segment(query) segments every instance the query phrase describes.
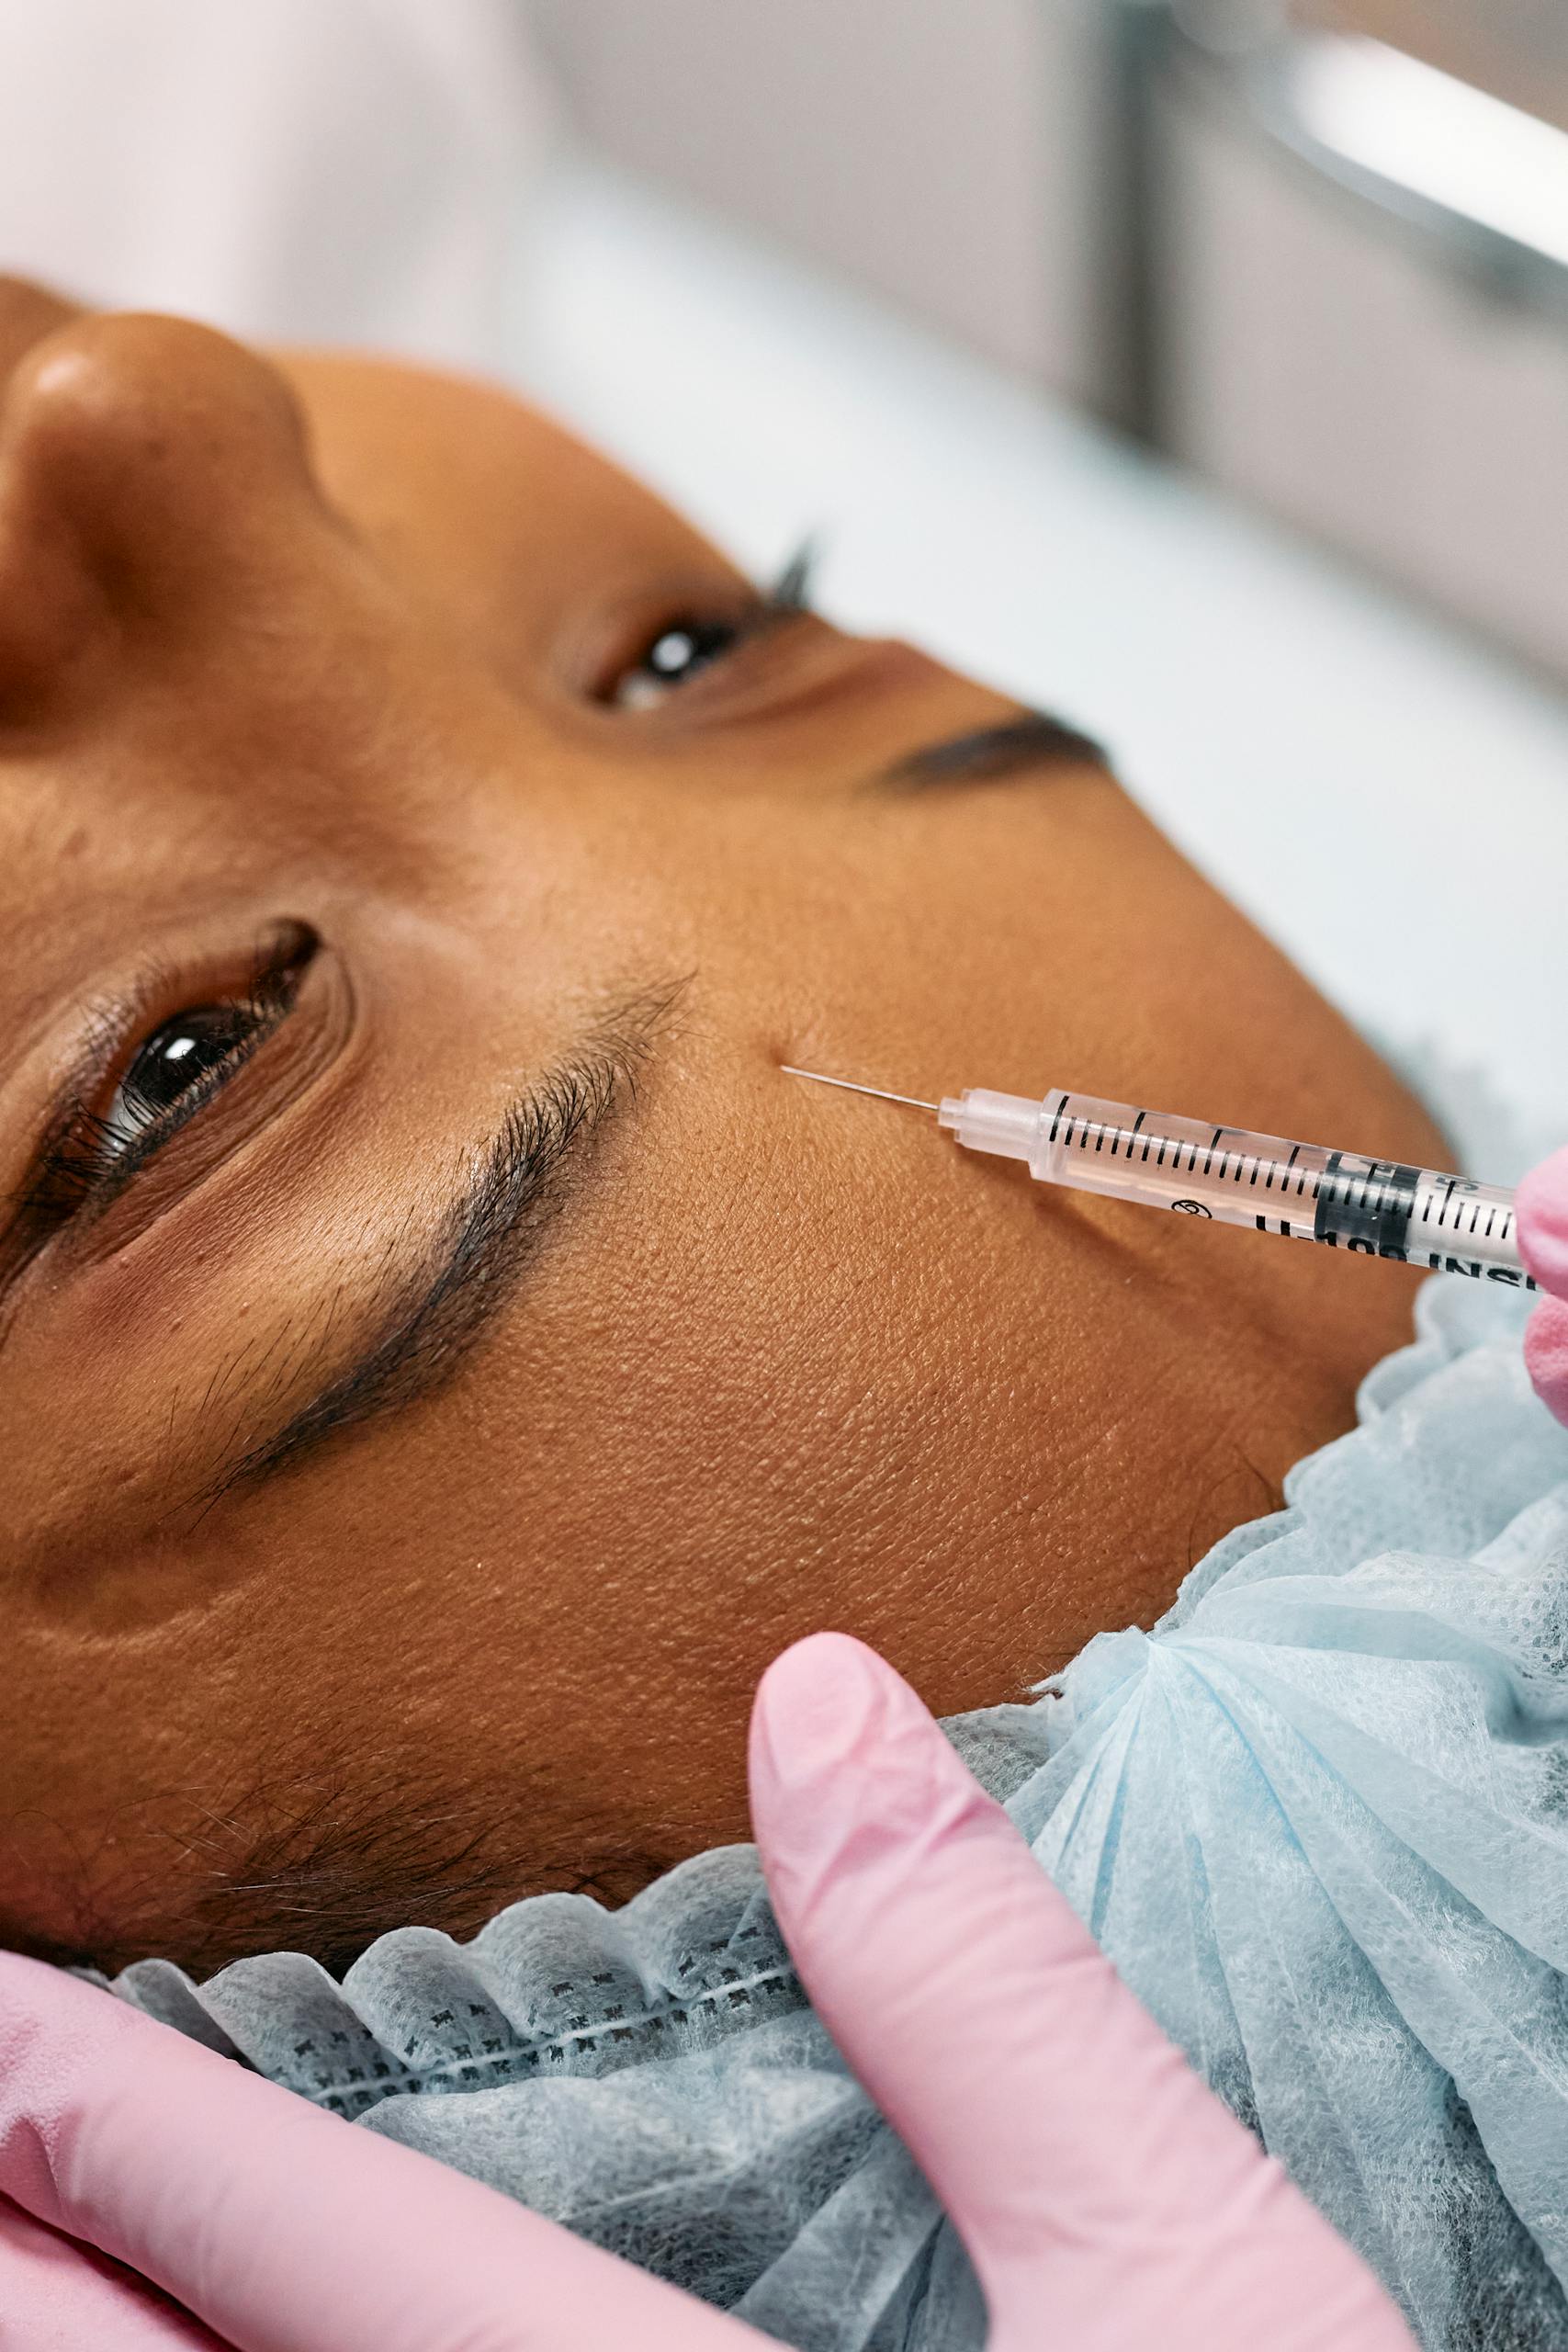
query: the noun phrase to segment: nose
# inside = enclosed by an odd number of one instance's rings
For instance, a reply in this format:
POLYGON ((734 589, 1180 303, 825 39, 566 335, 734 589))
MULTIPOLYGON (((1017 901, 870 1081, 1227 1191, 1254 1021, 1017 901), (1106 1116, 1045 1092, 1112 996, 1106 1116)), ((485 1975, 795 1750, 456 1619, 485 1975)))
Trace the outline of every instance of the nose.
POLYGON ((309 526, 329 522, 312 482, 300 412, 279 372, 225 336, 180 320, 134 314, 72 316, 65 322, 34 341, 13 368, 0 411, 0 716, 34 710, 73 681, 99 673, 112 650, 145 653, 149 633, 177 636, 213 626, 309 526))
POLYGON ((80 308, 36 282, 0 274, 0 384, 31 346, 81 315, 80 308))

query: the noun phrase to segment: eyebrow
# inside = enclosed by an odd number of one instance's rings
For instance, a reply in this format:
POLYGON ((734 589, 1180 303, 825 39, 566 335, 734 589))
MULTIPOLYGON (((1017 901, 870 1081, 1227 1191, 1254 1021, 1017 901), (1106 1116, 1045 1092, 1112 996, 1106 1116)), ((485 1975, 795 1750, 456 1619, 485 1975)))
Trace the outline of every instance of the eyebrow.
POLYGON ((997 780, 1043 766, 1109 765, 1107 752, 1097 741, 1047 712, 1030 709, 1010 719, 937 742, 900 757, 877 778, 878 786, 914 788, 997 780))
POLYGON ((336 1371, 278 1430, 243 1451, 193 1500, 204 1511, 238 1488, 253 1489, 285 1468, 293 1468, 336 1434, 434 1395, 467 1363, 519 1282, 572 1189, 572 1180, 614 1115, 637 1098, 638 1070, 651 1048, 659 1025, 686 983, 639 995, 620 1009, 509 1108, 499 1131, 473 1154, 458 1192, 412 1267, 393 1272, 389 1297, 350 1364, 336 1371))

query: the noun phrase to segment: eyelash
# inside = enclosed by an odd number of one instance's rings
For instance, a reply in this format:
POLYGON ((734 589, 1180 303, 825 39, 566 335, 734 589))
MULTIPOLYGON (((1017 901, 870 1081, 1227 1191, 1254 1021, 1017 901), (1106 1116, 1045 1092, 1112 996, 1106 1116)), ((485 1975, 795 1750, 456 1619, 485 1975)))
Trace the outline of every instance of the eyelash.
POLYGON ((810 611, 811 586, 817 560, 816 544, 808 538, 797 548, 765 595, 747 613, 715 617, 691 610, 662 621, 654 635, 648 640, 638 660, 619 673, 607 698, 620 709, 637 709, 654 706, 685 683, 685 677, 650 678, 649 691, 629 694, 623 691, 650 671, 657 649, 673 639, 687 639, 700 651, 702 639, 716 630, 728 635, 729 642, 699 661, 694 667, 704 671, 739 652, 743 646, 781 622, 810 611))
MULTIPOLYGON (((129 1140, 112 1120, 99 1116, 80 1101, 70 1107, 40 1152, 22 1205, 53 1224, 63 1223, 87 1204, 104 1205, 226 1086, 291 1012, 317 942, 303 943, 297 932, 259 963, 243 995, 184 1008, 140 1039, 116 1091, 124 1090, 139 1057, 161 1033, 181 1018, 221 1009, 235 1015, 238 1035, 232 1047, 163 1112, 154 1112, 129 1140)), ((710 658, 718 662, 776 623, 808 612, 818 549, 809 538, 797 548, 753 612, 716 625, 734 630, 732 642, 710 658)), ((710 630, 716 623, 684 616, 665 621, 626 678, 648 664, 656 645, 672 635, 710 630)))
POLYGON ((241 996, 214 998, 168 1017, 137 1041, 117 1085, 116 1094, 131 1090, 130 1078, 140 1058, 159 1035, 183 1019, 220 1010, 234 1016, 235 1043, 164 1111, 152 1113, 129 1139, 112 1119, 98 1116, 83 1102, 72 1105, 39 1155, 24 1205, 56 1225, 64 1222, 86 1205, 106 1206, 183 1126, 217 1097, 292 1011, 318 942, 298 926, 261 959, 241 996))

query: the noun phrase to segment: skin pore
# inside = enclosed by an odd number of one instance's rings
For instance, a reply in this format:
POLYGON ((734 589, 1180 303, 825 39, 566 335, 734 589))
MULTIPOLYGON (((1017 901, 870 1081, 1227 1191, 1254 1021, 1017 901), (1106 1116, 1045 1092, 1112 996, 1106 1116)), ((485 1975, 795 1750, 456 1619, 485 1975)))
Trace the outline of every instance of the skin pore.
POLYGON ((843 638, 784 593, 770 603, 660 503, 501 391, 352 357, 264 357, 182 322, 84 314, 15 285, 0 303, 0 1441, 7 1475, 0 1610, 0 1941, 112 1966, 158 1950, 199 1968, 284 1942, 340 1965, 375 1932, 414 1917, 467 1933, 501 1900, 562 1883, 619 1896, 687 1852, 747 1834, 742 1731, 756 1675, 788 1640, 827 1624, 874 1642, 942 1713, 1018 1697, 1100 1628, 1152 1617, 1219 1532, 1270 1506, 1287 1465, 1349 1424, 1356 1381, 1409 1330, 1412 1275, 1035 1187, 1021 1169, 965 1157, 915 1115, 785 1078, 787 1061, 914 1092, 1061 1083, 1422 1161, 1445 1156, 1424 1113, 1304 981, 1156 831, 1080 741, 900 644, 843 638))

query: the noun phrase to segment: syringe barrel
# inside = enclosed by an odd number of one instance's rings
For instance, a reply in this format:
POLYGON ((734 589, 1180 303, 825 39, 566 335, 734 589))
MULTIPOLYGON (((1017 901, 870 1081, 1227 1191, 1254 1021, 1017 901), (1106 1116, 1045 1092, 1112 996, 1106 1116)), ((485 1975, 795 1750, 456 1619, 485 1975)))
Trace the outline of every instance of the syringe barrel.
POLYGON ((1038 1102, 979 1089, 941 1103, 940 1122, 968 1148, 1023 1159, 1037 1179, 1210 1219, 1515 1286, 1532 1288, 1519 1257, 1512 1193, 1442 1172, 1055 1090, 1038 1102))

